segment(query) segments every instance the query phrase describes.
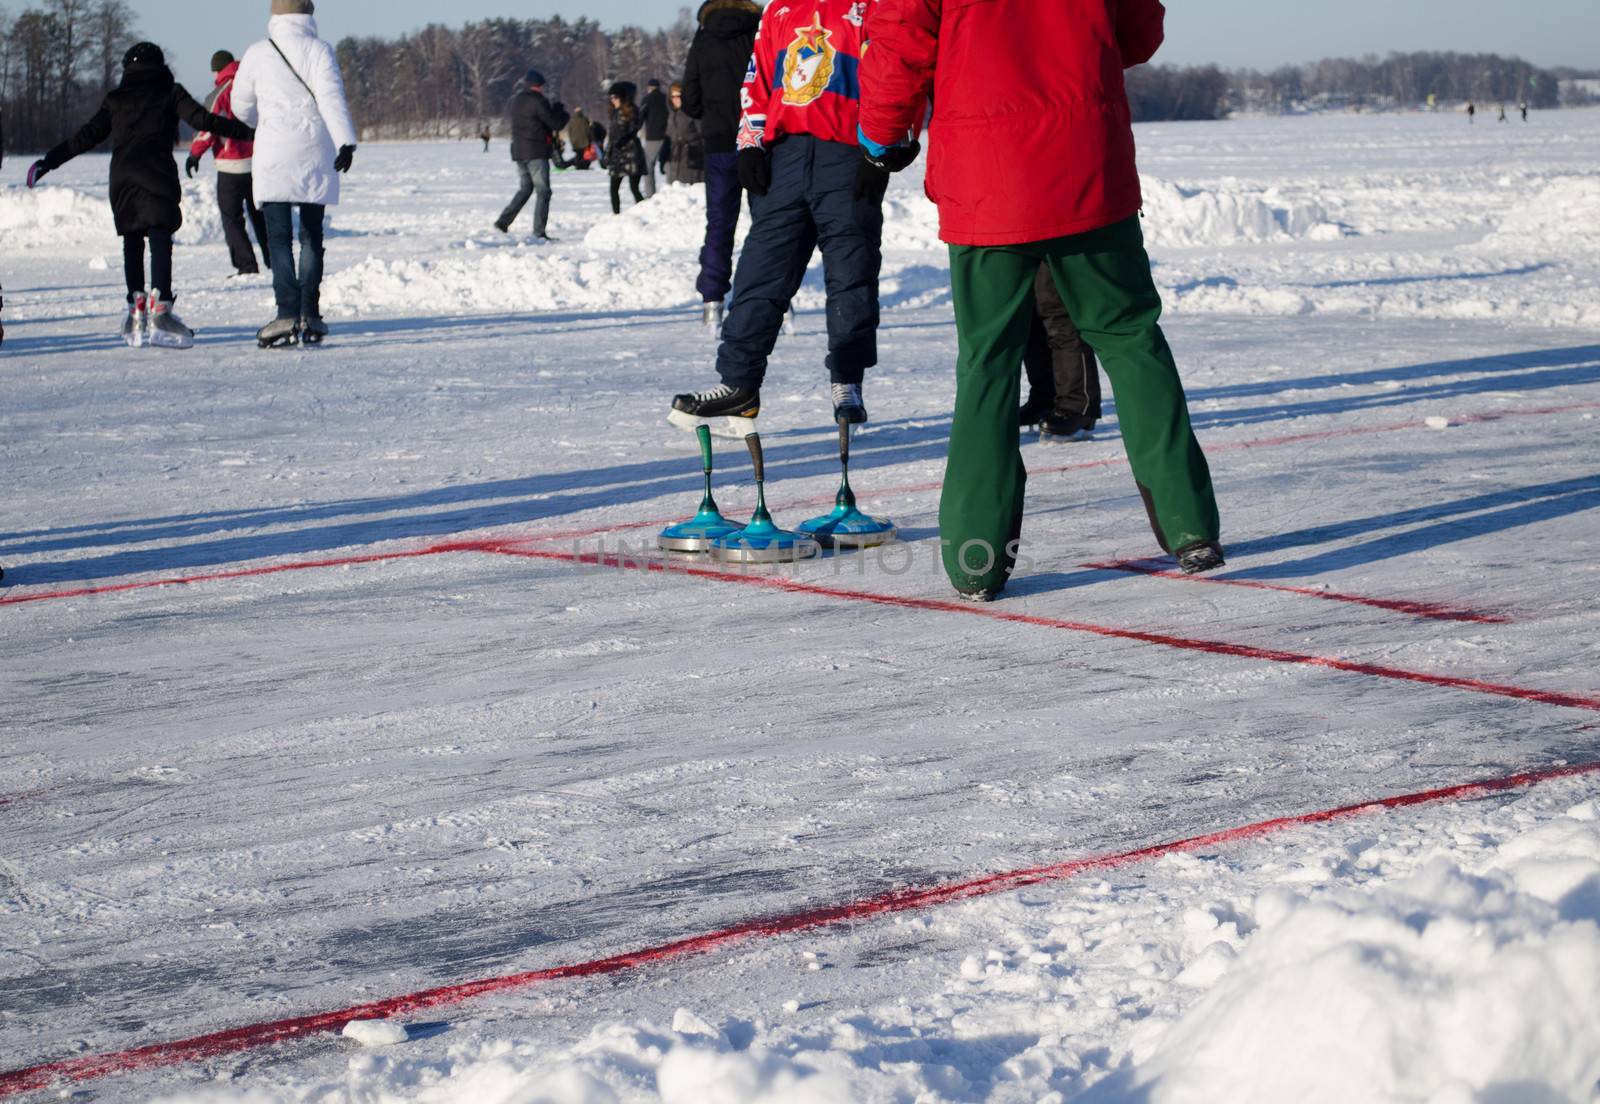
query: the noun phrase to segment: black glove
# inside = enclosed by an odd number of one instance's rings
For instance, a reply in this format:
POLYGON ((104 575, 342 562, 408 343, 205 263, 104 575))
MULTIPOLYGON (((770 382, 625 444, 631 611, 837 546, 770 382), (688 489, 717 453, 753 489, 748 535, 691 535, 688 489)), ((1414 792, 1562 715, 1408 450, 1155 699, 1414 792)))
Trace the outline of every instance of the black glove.
POLYGON ((193 178, 200 165, 200 158, 191 154, 186 158, 185 165, 185 171, 188 178, 193 178))
POLYGON ((854 192, 855 198, 881 202, 885 194, 892 174, 904 170, 915 160, 920 151, 920 142, 913 140, 906 144, 889 147, 880 154, 875 154, 862 146, 854 192))
POLYGON ((765 150, 753 147, 740 150, 738 154, 738 171, 741 187, 753 195, 764 196, 768 194, 771 182, 771 171, 769 157, 765 150))
POLYGON ((352 168, 354 154, 356 149, 355 145, 345 145, 339 150, 334 163, 335 170, 342 173, 348 172, 352 168))

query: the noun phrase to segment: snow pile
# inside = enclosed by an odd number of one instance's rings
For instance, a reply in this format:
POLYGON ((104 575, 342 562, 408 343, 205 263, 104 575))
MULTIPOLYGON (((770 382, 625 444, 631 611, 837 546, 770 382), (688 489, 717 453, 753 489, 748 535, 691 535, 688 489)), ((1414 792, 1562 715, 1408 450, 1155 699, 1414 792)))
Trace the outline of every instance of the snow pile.
MULTIPOLYGON (((582 242, 591 250, 615 250, 635 253, 644 252, 699 251, 703 243, 706 223, 705 191, 703 187, 674 184, 660 188, 650 201, 626 207, 621 215, 602 216, 586 234, 582 242)), ((747 219, 741 219, 741 230, 746 228, 747 219)))
MULTIPOLYGON (((466 1034, 435 1054, 355 1052, 342 1079, 289 1085, 270 1098, 205 1094, 170 1101, 548 1102, 552 1104, 807 1104, 838 1101, 1078 1101, 1084 1104, 1349 1104, 1496 1104, 1502 1100, 1595 1102, 1600 1065, 1600 803, 1569 806, 1582 784, 1558 784, 1509 804, 1446 806, 1302 829, 1280 839, 1202 855, 1176 854, 1105 882, 1087 879, 738 951, 755 1017, 728 1010, 715 1020, 679 1006, 666 1028, 647 1019, 601 1022, 567 1044, 466 1034), (863 1007, 851 1001, 850 971, 897 947, 923 948, 912 958, 893 957, 891 994, 863 1007)), ((715 1001, 717 962, 681 963, 668 991, 678 999, 715 1001)))
POLYGON ((180 245, 200 245, 226 241, 218 205, 216 183, 211 173, 195 179, 184 181, 182 204, 183 224, 173 240, 180 245))
POLYGON ((106 250, 115 245, 114 225, 106 199, 73 188, 41 185, 38 189, 8 188, 0 192, 0 238, 8 249, 56 248, 75 245, 87 245, 106 250))
POLYGON ((1528 200, 1512 209, 1480 246, 1487 251, 1516 251, 1537 248, 1560 257, 1592 256, 1600 244, 1600 176, 1575 176, 1554 179, 1528 200))
POLYGON ((1329 219, 1322 205, 1310 200, 1284 200, 1272 191, 1245 188, 1227 191, 1189 189, 1145 175, 1140 178, 1144 204, 1146 238, 1150 245, 1170 247, 1298 240, 1329 241, 1345 236, 1345 229, 1329 219))

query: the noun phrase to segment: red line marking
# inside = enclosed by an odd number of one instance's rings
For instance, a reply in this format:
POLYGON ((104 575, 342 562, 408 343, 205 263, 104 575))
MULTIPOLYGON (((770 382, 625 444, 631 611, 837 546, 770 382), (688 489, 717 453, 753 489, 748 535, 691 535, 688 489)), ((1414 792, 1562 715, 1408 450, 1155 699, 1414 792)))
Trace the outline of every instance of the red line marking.
POLYGON ((447 985, 320 1013, 243 1026, 182 1040, 148 1045, 112 1053, 71 1058, 0 1073, 0 1098, 43 1089, 61 1082, 81 1083, 122 1073, 166 1067, 341 1030, 349 1021, 396 1017, 456 1005, 481 996, 570 979, 609 975, 704 954, 756 938, 769 938, 975 899, 1095 873, 1110 871, 1177 853, 1198 851, 1271 836, 1293 828, 1327 823, 1382 811, 1460 801, 1600 772, 1600 762, 1556 767, 1383 798, 1337 808, 1275 818, 1146 847, 924 887, 908 887, 838 905, 744 922, 725 928, 600 959, 447 985))
POLYGON ((773 575, 753 574, 659 559, 639 559, 519 547, 509 542, 498 547, 483 550, 499 554, 651 573, 665 573, 898 608, 954 613, 1013 623, 1133 641, 1183 650, 1334 670, 1579 709, 1600 712, 1600 698, 1513 686, 1457 676, 1416 671, 1385 665, 1200 638, 1194 638, 1007 611, 984 603, 892 595, 847 589, 773 575))
MULTIPOLYGON (((0 597, 0 607, 28 603, 270 575, 285 572, 393 561, 458 552, 496 552, 500 543, 581 539, 644 528, 657 528, 682 518, 677 516, 647 521, 612 523, 590 527, 473 541, 446 542, 418 549, 289 562, 226 571, 0 597)), ((1424 420, 1321 431, 1206 446, 1210 454, 1424 428, 1424 420)), ((1452 424, 1470 424, 1522 417, 1541 416, 1600 408, 1600 402, 1581 403, 1511 411, 1454 416, 1452 424)), ((1056 474, 1126 464, 1125 455, 1078 463, 1030 469, 1030 475, 1056 474)), ((879 488, 870 497, 918 493, 940 489, 943 482, 922 482, 879 488)), ((780 504, 779 510, 833 502, 831 493, 780 504)))
POLYGON ((1135 560, 1084 563, 1077 566, 1093 570, 1124 572, 1189 582, 1222 585, 1294 594, 1331 601, 1364 605, 1430 619, 1490 624, 1510 624, 1510 617, 1420 601, 1374 598, 1333 591, 1268 583, 1222 576, 1190 575, 1135 560))

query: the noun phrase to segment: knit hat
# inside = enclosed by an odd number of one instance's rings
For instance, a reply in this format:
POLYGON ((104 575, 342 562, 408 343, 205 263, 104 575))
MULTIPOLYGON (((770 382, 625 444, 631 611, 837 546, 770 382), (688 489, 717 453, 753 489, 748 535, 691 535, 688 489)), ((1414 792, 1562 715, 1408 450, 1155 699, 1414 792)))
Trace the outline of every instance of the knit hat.
POLYGON ((271 0, 271 15, 314 15, 314 0, 271 0))
POLYGON ((235 61, 234 55, 230 52, 226 50, 218 50, 213 54, 210 64, 210 68, 212 72, 219 72, 235 61))
POLYGON ((123 63, 125 67, 138 64, 149 65, 161 65, 165 64, 164 54, 160 47, 150 42, 140 42, 129 49, 124 56, 123 63))
POLYGON ((546 82, 543 74, 536 69, 530 68, 526 73, 524 77, 524 83, 531 88, 542 87, 546 82))
POLYGON ((647 83, 647 88, 659 90, 661 86, 661 83, 659 79, 652 78, 647 83))

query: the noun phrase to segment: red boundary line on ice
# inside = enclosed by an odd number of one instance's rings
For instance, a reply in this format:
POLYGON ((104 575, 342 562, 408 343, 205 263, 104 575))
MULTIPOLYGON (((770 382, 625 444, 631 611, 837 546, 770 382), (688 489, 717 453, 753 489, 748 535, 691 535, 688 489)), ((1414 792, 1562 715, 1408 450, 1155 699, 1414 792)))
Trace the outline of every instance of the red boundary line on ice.
POLYGON ((1259 581, 1219 576, 1190 576, 1139 560, 1120 560, 1116 561, 1082 563, 1079 567, 1094 570, 1130 573, 1188 582, 1222 585, 1300 595, 1324 600, 1363 605, 1429 619, 1488 624, 1507 624, 1512 620, 1506 616, 1422 601, 1374 598, 1334 591, 1267 583, 1259 581))
MULTIPOLYGON (((676 517, 645 521, 613 523, 585 528, 476 540, 446 542, 415 549, 288 562, 217 572, 0 597, 0 607, 164 587, 264 576, 287 572, 386 562, 460 552, 499 552, 505 544, 573 540, 646 528, 656 528, 681 519, 676 517)), ((1392 432, 1425 427, 1427 422, 1415 420, 1385 425, 1343 428, 1206 446, 1208 453, 1219 453, 1392 432)), ((1451 418, 1452 426, 1600 408, 1600 401, 1521 410, 1464 415, 1451 418)), ((1032 469, 1030 475, 1056 474, 1126 464, 1126 455, 1092 461, 1032 469)), ((924 482, 879 488, 870 497, 916 493, 940 489, 942 482, 924 482)), ((831 493, 779 505, 779 509, 829 503, 835 498, 831 493)))
POLYGON ((186 1039, 97 1055, 76 1057, 0 1073, 0 1098, 43 1089, 59 1083, 80 1083, 128 1072, 166 1067, 341 1030, 349 1021, 397 1017, 454 1005, 489 994, 526 988, 542 983, 615 974, 718 950, 754 938, 767 938, 985 897, 1096 872, 1109 871, 1170 855, 1266 837, 1293 828, 1336 821, 1368 813, 1464 800, 1530 787, 1550 781, 1600 773, 1600 762, 1556 767, 1383 798, 1337 808, 1281 817, 1141 848, 924 887, 908 887, 851 902, 746 922, 717 930, 600 959, 448 985, 320 1013, 247 1025, 186 1039))
POLYGON ((607 556, 515 547, 513 541, 488 550, 497 554, 627 570, 672 574, 898 608, 962 614, 1000 621, 1157 645, 1181 650, 1329 669, 1400 681, 1413 682, 1552 705, 1600 712, 1600 698, 1520 687, 1457 676, 1428 673, 1391 666, 1229 642, 1108 626, 1004 610, 986 603, 881 594, 786 578, 656 559, 607 556))

